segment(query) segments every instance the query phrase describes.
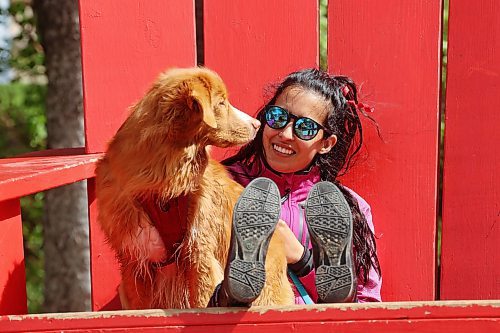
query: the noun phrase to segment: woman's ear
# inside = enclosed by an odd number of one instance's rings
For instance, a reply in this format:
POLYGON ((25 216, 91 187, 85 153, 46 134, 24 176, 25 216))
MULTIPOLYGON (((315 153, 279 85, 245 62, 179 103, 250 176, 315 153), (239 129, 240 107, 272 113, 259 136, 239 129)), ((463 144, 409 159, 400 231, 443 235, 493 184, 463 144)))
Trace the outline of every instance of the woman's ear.
POLYGON ((318 153, 321 154, 325 154, 329 152, 335 146, 337 142, 337 136, 332 134, 332 135, 327 138, 323 139, 322 146, 318 153))

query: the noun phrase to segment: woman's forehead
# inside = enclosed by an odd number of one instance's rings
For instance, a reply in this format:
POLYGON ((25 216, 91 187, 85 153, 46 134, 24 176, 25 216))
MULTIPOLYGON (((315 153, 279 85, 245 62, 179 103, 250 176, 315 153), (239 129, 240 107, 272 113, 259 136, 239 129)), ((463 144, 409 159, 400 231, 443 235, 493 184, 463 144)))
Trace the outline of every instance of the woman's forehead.
POLYGON ((331 102, 327 100, 317 92, 299 87, 293 86, 285 89, 282 93, 276 100, 276 104, 284 107, 297 116, 302 116, 311 118, 317 121, 323 122, 326 118, 328 113, 331 108, 331 102))

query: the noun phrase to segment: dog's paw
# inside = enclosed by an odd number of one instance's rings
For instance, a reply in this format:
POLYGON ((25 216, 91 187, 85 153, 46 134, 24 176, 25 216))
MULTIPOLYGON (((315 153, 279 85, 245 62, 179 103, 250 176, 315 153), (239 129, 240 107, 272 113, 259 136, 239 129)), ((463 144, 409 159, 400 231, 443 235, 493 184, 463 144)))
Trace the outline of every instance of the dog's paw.
POLYGON ((137 239, 143 249, 144 249, 146 258, 152 262, 160 262, 166 259, 167 253, 164 243, 157 229, 154 226, 148 225, 143 227, 138 230, 137 239))

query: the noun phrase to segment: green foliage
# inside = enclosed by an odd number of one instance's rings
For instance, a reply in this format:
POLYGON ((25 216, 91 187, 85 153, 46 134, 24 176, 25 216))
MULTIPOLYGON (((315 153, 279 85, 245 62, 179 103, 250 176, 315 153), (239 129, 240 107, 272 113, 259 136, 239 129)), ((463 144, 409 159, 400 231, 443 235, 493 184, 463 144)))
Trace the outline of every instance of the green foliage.
POLYGON ((444 155, 444 145, 445 123, 445 118, 446 104, 445 104, 447 73, 448 38, 448 28, 449 6, 449 0, 444 0, 443 5, 443 13, 442 20, 443 18, 442 31, 442 52, 441 75, 441 92, 440 115, 440 129, 439 138, 440 142, 439 149, 439 161, 438 170, 439 174, 438 187, 439 185, 438 194, 438 207, 437 230, 437 262, 438 274, 440 269, 440 265, 442 233, 442 197, 443 185, 444 155))
MULTIPOLYGON (((6 44, 7 41, 1 40, 0 41, 0 74, 7 70, 9 66, 8 65, 9 60, 10 56, 8 50, 5 49, 1 47, 1 46, 6 44)), ((6 24, 7 20, 7 11, 4 9, 0 7, 0 25, 6 24)))
POLYGON ((0 70, 6 68, 5 61, 9 67, 15 69, 15 81, 25 77, 31 81, 38 78, 45 73, 44 58, 43 48, 41 46, 36 27, 36 21, 30 1, 22 0, 11 0, 10 6, 8 10, 8 14, 19 27, 19 34, 13 37, 10 57, 0 57, 0 61, 3 61, 3 65, 0 65, 0 70))
POLYGON ((45 148, 47 135, 46 130, 45 106, 46 86, 44 85, 14 83, 6 85, 0 85, 0 157, 10 156, 35 150, 41 150, 45 148))
POLYGON ((40 313, 43 302, 44 268, 43 237, 43 226, 42 222, 43 216, 43 203, 44 193, 37 193, 37 194, 21 198, 21 202, 23 223, 24 253, 25 253, 28 306, 29 313, 40 313))
POLYGON ((328 61, 327 56, 327 38, 328 30, 327 32, 328 23, 327 12, 327 8, 328 0, 320 0, 319 5, 320 9, 319 18, 319 42, 320 64, 320 68, 327 71, 328 64, 327 66, 328 61))

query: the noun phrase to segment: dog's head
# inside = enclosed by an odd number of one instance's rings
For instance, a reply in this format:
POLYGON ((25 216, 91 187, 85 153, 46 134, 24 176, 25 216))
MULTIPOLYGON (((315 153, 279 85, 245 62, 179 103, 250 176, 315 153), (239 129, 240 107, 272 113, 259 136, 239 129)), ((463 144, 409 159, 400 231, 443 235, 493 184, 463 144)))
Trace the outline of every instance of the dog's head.
POLYGON ((227 91, 222 79, 214 72, 205 68, 188 68, 186 69, 173 69, 161 74, 155 83, 146 95, 135 107, 134 117, 138 120, 142 129, 142 137, 147 136, 161 142, 165 140, 172 144, 183 144, 187 142, 224 147, 243 144, 253 139, 259 126, 260 122, 235 108, 229 103, 227 91))

